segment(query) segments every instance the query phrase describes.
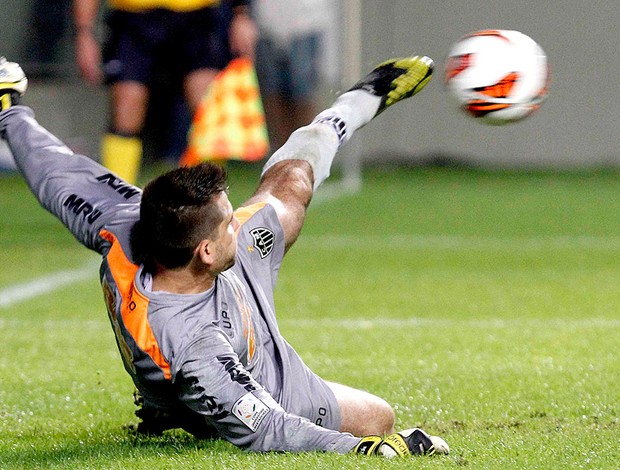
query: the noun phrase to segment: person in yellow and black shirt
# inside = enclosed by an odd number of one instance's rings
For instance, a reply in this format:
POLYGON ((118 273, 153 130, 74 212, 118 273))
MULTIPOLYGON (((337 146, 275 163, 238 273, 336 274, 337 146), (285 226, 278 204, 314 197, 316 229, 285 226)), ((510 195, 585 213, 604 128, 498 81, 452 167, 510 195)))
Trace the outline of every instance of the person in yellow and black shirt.
POLYGON ((86 82, 95 85, 105 82, 110 88, 110 126, 101 143, 101 160, 103 165, 128 182, 135 183, 139 173, 142 156, 141 132, 144 128, 155 67, 164 67, 174 78, 182 81, 183 93, 189 109, 193 113, 214 77, 229 61, 233 55, 253 57, 257 32, 256 27, 248 12, 249 0, 108 0, 106 18, 107 29, 102 49, 95 33, 101 0, 74 0, 73 14, 76 31, 76 58, 79 71, 86 82))

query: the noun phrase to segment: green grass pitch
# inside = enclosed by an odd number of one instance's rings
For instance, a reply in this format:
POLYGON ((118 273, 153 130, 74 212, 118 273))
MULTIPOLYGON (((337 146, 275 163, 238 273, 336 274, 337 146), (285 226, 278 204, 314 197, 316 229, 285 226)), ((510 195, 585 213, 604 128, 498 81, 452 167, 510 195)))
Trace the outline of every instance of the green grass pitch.
MULTIPOLYGON (((362 193, 313 201, 302 236, 284 261, 276 294, 282 332, 315 371, 327 379, 372 391, 388 400, 396 408, 398 429, 419 426, 446 439, 452 451, 449 456, 393 460, 322 454, 248 454, 224 442, 200 442, 177 430, 156 438, 134 437, 124 426, 134 423, 131 382, 122 367, 105 311, 97 280, 96 257, 78 245, 59 223, 41 209, 18 177, 0 176, 0 291, 58 272, 92 267, 92 274, 47 294, 0 307, 0 468, 103 468, 108 469, 203 468, 242 469, 341 468, 616 469, 620 460, 620 223, 620 175, 614 172, 540 173, 491 172, 447 169, 391 169, 367 169, 362 193)), ((236 204, 249 195, 257 171, 236 165, 231 168, 231 198, 236 204)))

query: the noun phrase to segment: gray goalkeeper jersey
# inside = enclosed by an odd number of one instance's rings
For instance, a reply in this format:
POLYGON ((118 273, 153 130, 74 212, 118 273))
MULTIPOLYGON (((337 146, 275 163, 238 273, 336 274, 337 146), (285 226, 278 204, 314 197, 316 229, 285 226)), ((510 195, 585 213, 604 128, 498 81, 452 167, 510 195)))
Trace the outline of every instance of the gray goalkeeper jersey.
POLYGON ((284 253, 283 232, 273 208, 265 204, 243 207, 235 213, 241 224, 237 234, 237 254, 235 266, 220 274, 211 290, 200 294, 184 295, 148 291, 148 277, 134 261, 129 241, 131 229, 138 218, 141 191, 116 177, 103 167, 86 157, 74 154, 55 137, 38 125, 31 110, 21 105, 0 113, 0 131, 9 144, 18 166, 32 191, 44 207, 61 220, 81 243, 103 256, 100 274, 105 302, 124 365, 148 405, 173 413, 182 410, 204 421, 205 428, 215 428, 222 437, 241 447, 257 451, 279 450, 286 451, 321 450, 347 453, 360 439, 339 431, 340 417, 335 397, 325 382, 311 372, 279 332, 274 309, 273 290, 284 253))

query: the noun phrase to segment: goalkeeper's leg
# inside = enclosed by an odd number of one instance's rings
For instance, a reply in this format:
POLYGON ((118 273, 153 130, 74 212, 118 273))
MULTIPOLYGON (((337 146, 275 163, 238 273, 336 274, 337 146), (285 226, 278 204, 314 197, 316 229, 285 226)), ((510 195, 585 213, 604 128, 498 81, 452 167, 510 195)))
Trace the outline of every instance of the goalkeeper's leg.
POLYGON ((276 164, 282 161, 298 159, 308 161, 313 170, 314 190, 329 176, 331 165, 339 146, 350 139, 354 132, 368 123, 388 107, 421 91, 432 77, 433 61, 425 56, 416 56, 408 58, 391 59, 375 67, 370 73, 337 99, 331 107, 318 115, 311 124, 295 131, 281 149, 275 152, 265 165, 263 175, 276 164))
POLYGON ((294 243, 302 227, 306 210, 314 191, 329 176, 332 163, 340 145, 348 140, 356 130, 365 125, 388 107, 419 92, 432 79, 433 61, 424 55, 409 58, 389 60, 379 65, 349 90, 340 96, 331 107, 318 115, 312 123, 295 131, 281 148, 274 153, 264 166, 259 187, 251 199, 243 205, 275 200, 279 203, 275 206, 285 234, 286 250, 294 243))
POLYGON ((395 415, 393 409, 385 400, 370 393, 340 384, 331 382, 326 382, 336 397, 340 410, 341 419, 340 432, 348 432, 356 436, 379 435, 387 435, 394 432, 395 415))
POLYGON ((341 419, 340 432, 347 432, 362 438, 353 450, 357 453, 382 455, 388 457, 431 454, 449 454, 449 446, 442 438, 430 435, 418 428, 409 429, 395 433, 394 428, 395 417, 392 407, 382 399, 369 393, 339 384, 326 382, 335 394, 340 410, 341 419))

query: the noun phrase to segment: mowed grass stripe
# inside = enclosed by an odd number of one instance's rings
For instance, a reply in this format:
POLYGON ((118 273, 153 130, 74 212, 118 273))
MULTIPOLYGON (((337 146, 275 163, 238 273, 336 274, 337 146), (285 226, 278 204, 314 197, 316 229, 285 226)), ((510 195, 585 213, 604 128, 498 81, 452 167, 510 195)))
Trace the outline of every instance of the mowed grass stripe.
POLYGON ((289 318, 279 321, 283 327, 294 328, 315 328, 340 329, 357 331, 361 330, 390 329, 411 327, 434 328, 461 328, 491 330, 498 330, 518 328, 547 328, 557 330, 570 330, 591 328, 620 329, 620 319, 600 318, 569 319, 563 318, 553 319, 507 319, 503 318, 467 319, 439 318, 422 318, 418 317, 402 318, 385 318, 375 319, 348 317, 346 318, 317 318, 309 319, 289 318))
POLYGON ((90 260, 81 267, 74 269, 57 271, 40 277, 37 277, 25 282, 13 285, 0 289, 0 309, 7 308, 41 295, 48 294, 69 285, 73 285, 80 282, 92 279, 97 273, 98 262, 94 260, 90 260))
MULTIPOLYGON (((620 236, 551 236, 529 237, 479 237, 452 235, 388 235, 384 236, 362 235, 310 235, 306 236, 302 235, 298 243, 303 248, 318 250, 339 250, 350 247, 373 247, 380 246, 384 250, 428 249, 441 250, 476 250, 481 251, 513 250, 526 251, 578 249, 615 252, 620 250, 620 236)), ((99 261, 93 258, 79 268, 54 272, 17 284, 0 289, 0 310, 79 282, 91 279, 96 273, 96 269, 99 261)))
POLYGON ((316 249, 339 250, 353 246, 372 246, 391 249, 451 249, 502 250, 511 249, 522 250, 577 249, 620 251, 620 236, 547 236, 525 237, 482 237, 451 235, 414 235, 410 234, 396 235, 329 235, 302 235, 296 244, 316 249))
MULTIPOLYGON (((396 408, 398 430, 418 425, 445 438, 453 450, 449 457, 383 461, 328 454, 255 454, 242 452, 222 442, 199 442, 180 432, 139 440, 125 428, 136 421, 132 397, 134 386, 123 369, 93 268, 87 280, 1 311, 0 332, 6 340, 0 365, 0 468, 185 468, 268 469, 319 468, 332 470, 368 468, 581 468, 616 469, 620 460, 617 386, 620 371, 616 351, 619 341, 620 225, 619 174, 565 175, 533 175, 419 170, 386 172, 369 170, 360 194, 336 198, 317 207, 315 200, 299 241, 285 260, 275 295, 282 333, 315 372, 324 378, 373 392, 396 408)), ((90 256, 37 205, 22 185, 0 180, 3 197, 0 203, 0 258, 6 268, 0 289, 49 272, 78 268, 90 256)))
MULTIPOLYGON (((409 317, 405 318, 389 318, 373 319, 354 317, 344 318, 286 318, 278 320, 281 326, 288 329, 326 329, 361 330, 392 329, 402 327, 441 328, 461 328, 491 330, 499 330, 517 328, 544 328, 567 331, 578 329, 620 329, 620 319, 608 318, 589 318, 577 319, 557 318, 543 319, 521 318, 510 319, 500 318, 470 319, 409 317)), ((33 327, 49 330, 54 329, 64 330, 78 326, 81 330, 88 329, 97 330, 108 324, 106 317, 102 314, 102 319, 98 320, 74 318, 46 320, 30 319, 0 318, 0 328, 22 328, 29 329, 33 327)))

